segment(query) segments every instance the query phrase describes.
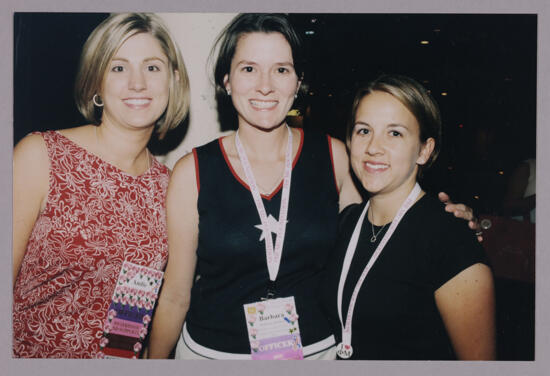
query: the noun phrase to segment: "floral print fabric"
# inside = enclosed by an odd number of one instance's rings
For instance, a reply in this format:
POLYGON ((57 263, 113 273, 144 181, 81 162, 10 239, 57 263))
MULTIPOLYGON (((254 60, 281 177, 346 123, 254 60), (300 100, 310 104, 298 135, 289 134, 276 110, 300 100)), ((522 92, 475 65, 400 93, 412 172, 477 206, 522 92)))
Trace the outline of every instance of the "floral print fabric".
POLYGON ((13 317, 13 353, 17 357, 82 358, 98 357, 103 328, 111 298, 123 261, 162 270, 167 260, 167 244, 165 210, 165 198, 169 175, 168 169, 154 159, 149 170, 137 177, 132 176, 92 154, 56 131, 41 133, 47 147, 50 163, 49 192, 44 210, 39 216, 30 237, 14 290, 13 317))

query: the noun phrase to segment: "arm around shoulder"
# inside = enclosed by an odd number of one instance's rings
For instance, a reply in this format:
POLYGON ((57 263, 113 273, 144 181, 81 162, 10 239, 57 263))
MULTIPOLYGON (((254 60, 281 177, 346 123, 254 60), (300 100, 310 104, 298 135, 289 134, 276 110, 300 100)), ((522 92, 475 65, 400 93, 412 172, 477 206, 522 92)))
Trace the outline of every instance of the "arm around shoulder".
POLYGON ((333 158, 334 171, 337 183, 337 187, 339 192, 339 208, 341 212, 346 206, 355 203, 359 203, 363 201, 352 179, 350 169, 348 156, 345 144, 339 140, 331 137, 332 158, 333 158))
POLYGON ((477 263, 465 269, 441 286, 435 293, 436 304, 438 308, 458 359, 463 360, 494 360, 496 356, 495 323, 495 307, 494 286, 492 273, 489 267, 481 263, 477 263))
POLYGON ((167 222, 169 257, 165 273, 164 280, 155 315, 153 321, 148 353, 148 358, 167 358, 178 340, 189 305, 196 263, 196 251, 198 240, 198 213, 197 206, 198 192, 194 156, 190 153, 182 158, 176 163, 171 176, 166 199, 167 222))
POLYGON ((29 238, 37 218, 45 204, 49 188, 49 160, 47 150, 43 138, 39 135, 29 135, 21 140, 14 149, 13 159, 13 264, 12 274, 14 286, 24 256, 29 238))

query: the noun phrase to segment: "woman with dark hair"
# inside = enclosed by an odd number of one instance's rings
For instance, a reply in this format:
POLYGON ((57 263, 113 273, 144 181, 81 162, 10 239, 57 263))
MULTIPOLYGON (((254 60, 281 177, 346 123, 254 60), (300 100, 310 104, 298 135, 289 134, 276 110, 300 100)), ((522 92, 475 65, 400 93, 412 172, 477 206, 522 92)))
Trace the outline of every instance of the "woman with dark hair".
POLYGON ((133 271, 143 272, 157 286, 168 256, 165 216, 165 197, 170 172, 152 156, 146 146, 155 128, 162 135, 179 124, 186 116, 189 104, 189 90, 187 74, 180 52, 160 18, 151 14, 113 14, 93 31, 83 48, 75 90, 77 107, 91 124, 68 129, 31 134, 20 141, 14 150, 13 269, 14 292, 13 313, 13 351, 15 357, 92 358, 108 356, 138 357, 141 349, 141 340, 147 331, 147 317, 151 315, 155 292, 139 286, 125 286, 126 282, 141 284, 133 271), (119 287, 127 290, 122 301, 113 303, 119 287), (135 308, 125 311, 118 302, 135 308), (143 323, 134 321, 143 315, 143 323))
MULTIPOLYGON (((335 359, 335 342, 332 331, 315 294, 328 257, 336 241, 338 210, 361 199, 351 180, 345 145, 340 141, 319 133, 290 128, 284 120, 299 92, 303 76, 300 41, 286 16, 277 14, 240 14, 226 27, 218 39, 219 51, 213 75, 219 99, 231 101, 238 123, 237 132, 196 149, 176 163, 168 191, 167 204, 169 260, 150 339, 150 357, 167 357, 177 342, 176 358, 243 359, 335 359)), ((470 218, 470 211, 461 214, 470 218)))
POLYGON ((340 214, 339 237, 335 252, 329 258, 326 282, 322 286, 324 303, 338 339, 338 357, 345 359, 399 359, 403 360, 426 359, 495 359, 494 291, 492 274, 482 247, 457 218, 441 210, 439 201, 425 194, 417 182, 418 175, 438 157, 441 139, 441 119, 436 103, 422 86, 410 78, 392 75, 381 77, 359 91, 355 99, 347 137, 353 171, 370 196, 368 203, 350 205, 340 214))

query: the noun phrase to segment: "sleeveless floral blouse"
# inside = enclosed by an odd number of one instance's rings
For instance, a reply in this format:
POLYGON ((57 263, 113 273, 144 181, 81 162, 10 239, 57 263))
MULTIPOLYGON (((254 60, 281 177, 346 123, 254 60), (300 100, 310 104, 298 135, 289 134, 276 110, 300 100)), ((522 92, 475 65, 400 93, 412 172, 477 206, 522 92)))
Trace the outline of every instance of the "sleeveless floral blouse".
POLYGON ((14 289, 13 316, 13 351, 15 357, 94 358, 99 356, 99 344, 103 331, 103 326, 114 288, 123 261, 162 270, 167 262, 167 242, 165 212, 165 198, 169 177, 169 169, 154 159, 149 170, 137 177, 133 177, 85 150, 58 132, 49 131, 41 134, 47 147, 50 164, 49 191, 45 208, 36 220, 14 289))

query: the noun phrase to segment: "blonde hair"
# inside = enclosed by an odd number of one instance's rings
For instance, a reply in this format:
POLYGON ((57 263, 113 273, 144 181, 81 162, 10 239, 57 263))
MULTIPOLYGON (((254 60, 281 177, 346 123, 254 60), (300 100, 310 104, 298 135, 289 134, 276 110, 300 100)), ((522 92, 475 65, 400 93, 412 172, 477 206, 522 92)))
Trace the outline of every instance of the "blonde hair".
POLYGON ((94 107, 93 96, 100 93, 105 75, 109 64, 118 49, 130 37, 139 33, 148 33, 157 39, 164 53, 168 59, 170 79, 169 96, 167 107, 164 114, 156 121, 157 131, 162 139, 167 131, 176 127, 184 120, 188 112, 190 100, 188 75, 179 49, 162 20, 154 14, 140 13, 122 13, 112 15, 105 20, 91 33, 83 47, 75 83, 75 98, 78 109, 87 120, 95 124, 100 124, 102 112, 100 108, 94 107))

